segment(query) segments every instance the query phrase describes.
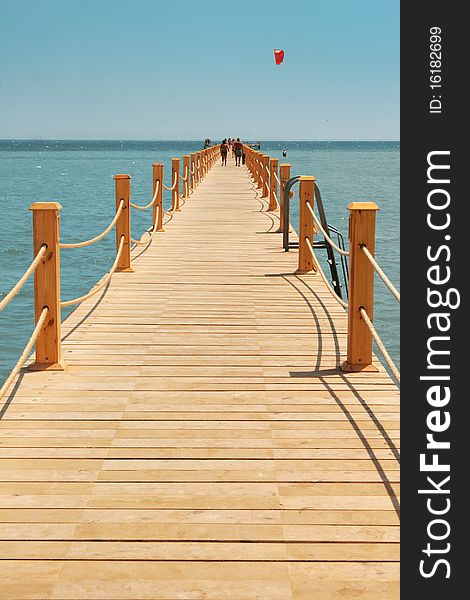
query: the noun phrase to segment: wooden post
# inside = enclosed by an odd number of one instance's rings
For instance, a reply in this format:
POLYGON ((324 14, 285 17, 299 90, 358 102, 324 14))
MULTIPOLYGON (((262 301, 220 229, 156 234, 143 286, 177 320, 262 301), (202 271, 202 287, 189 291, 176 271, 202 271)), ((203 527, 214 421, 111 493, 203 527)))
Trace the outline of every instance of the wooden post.
POLYGON ((199 185, 200 181, 200 170, 199 172, 200 166, 200 159, 199 152, 196 152, 195 155, 195 175, 196 185, 199 185))
POLYGON ((192 192, 195 188, 196 184, 195 167, 196 159, 196 154, 191 152, 190 157, 190 184, 191 190, 192 192), (194 169, 194 173, 192 172, 194 169))
POLYGON ((277 193, 277 184, 276 177, 278 173, 278 159, 272 158, 270 162, 270 171, 269 202, 269 206, 268 210, 273 211, 277 210, 278 206, 276 199, 277 193))
POLYGON ((173 187, 176 177, 176 185, 172 192, 172 200, 171 211, 180 211, 179 203, 180 193, 180 158, 172 158, 172 174, 171 187, 173 187))
POLYGON ((262 177, 264 182, 263 185, 262 197, 268 197, 269 193, 269 155, 262 155, 261 165, 262 169, 262 177))
POLYGON ((59 212, 62 208, 60 204, 55 202, 46 202, 44 203, 34 203, 29 207, 33 214, 33 252, 35 257, 43 244, 47 244, 47 250, 34 274, 34 301, 35 323, 36 325, 45 306, 49 308, 47 317, 37 339, 35 361, 29 368, 33 370, 46 370, 63 371, 67 366, 62 358, 61 345, 60 276, 60 221, 59 212))
POLYGON ((342 370, 347 372, 368 371, 378 371, 372 363, 372 336, 360 313, 360 308, 363 307, 371 320, 373 320, 374 269, 362 250, 360 246, 365 245, 371 254, 374 256, 376 211, 380 209, 374 202, 352 202, 348 207, 350 212, 349 229, 350 248, 349 265, 348 323, 347 361, 341 365, 342 370))
POLYGON ((243 144, 242 147, 242 155, 244 152, 245 156, 245 164, 251 176, 250 159, 249 154, 248 154, 246 145, 243 144))
POLYGON ((300 200, 299 231, 299 254, 298 269, 296 272, 300 274, 315 270, 313 259, 306 240, 308 239, 313 246, 314 221, 312 216, 306 205, 309 204, 313 210, 314 206, 314 189, 315 177, 311 176, 300 176, 300 188, 299 192, 300 200))
POLYGON ((279 192, 279 196, 280 212, 279 210, 280 222, 278 232, 284 232, 284 192, 287 181, 290 179, 290 171, 291 165, 287 163, 280 164, 279 171, 280 187, 279 192))
POLYGON ((257 151, 255 151, 256 171, 257 188, 259 189, 262 188, 261 173, 262 169, 261 158, 261 153, 257 151))
POLYGON ((186 181, 183 180, 183 198, 186 198, 185 199, 189 197, 189 186, 190 174, 189 176, 190 164, 189 166, 190 156, 188 155, 184 155, 183 158, 183 178, 185 177, 186 175, 186 181))
POLYGON ((130 197, 130 176, 126 174, 118 174, 114 176, 116 191, 116 211, 118 210, 121 200, 125 201, 119 218, 116 223, 116 250, 120 247, 121 236, 124 236, 124 243, 116 271, 121 272, 133 272, 130 262, 130 209, 129 205, 130 197))
POLYGON ((157 231, 164 231, 163 224, 163 199, 164 165, 161 163, 153 163, 153 193, 155 193, 155 189, 158 181, 159 189, 158 188, 157 200, 153 207, 153 216, 154 230, 156 226, 157 231))
POLYGON ((243 144, 242 149, 242 155, 244 152, 245 156, 245 164, 251 176, 250 158, 248 154, 246 145, 243 144))

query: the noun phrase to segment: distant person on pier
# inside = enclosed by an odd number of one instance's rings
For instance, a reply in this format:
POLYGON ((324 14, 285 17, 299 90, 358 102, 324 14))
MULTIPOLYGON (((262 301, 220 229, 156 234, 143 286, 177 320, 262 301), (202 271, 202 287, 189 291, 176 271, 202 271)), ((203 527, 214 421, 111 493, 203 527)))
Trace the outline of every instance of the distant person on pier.
POLYGON ((239 137, 238 136, 236 140, 233 145, 233 146, 235 157, 235 166, 240 166, 242 155, 243 146, 241 142, 239 137))
POLYGON ((227 156, 229 148, 228 144, 226 139, 225 138, 220 146, 220 151, 222 163, 222 167, 227 165, 227 156))

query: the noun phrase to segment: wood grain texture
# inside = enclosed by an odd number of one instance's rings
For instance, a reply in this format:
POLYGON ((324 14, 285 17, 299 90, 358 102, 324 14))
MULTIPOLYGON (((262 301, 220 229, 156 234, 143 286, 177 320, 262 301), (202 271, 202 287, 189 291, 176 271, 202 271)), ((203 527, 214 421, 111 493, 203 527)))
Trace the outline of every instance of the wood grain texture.
POLYGON ((0 422, 0 598, 18 599, 104 599, 309 600, 398 598, 399 399, 396 387, 375 357, 376 373, 343 373, 338 366, 346 359, 347 317, 316 274, 296 275, 298 254, 282 251, 278 213, 269 210, 244 166, 237 168, 229 156, 227 168, 216 163, 148 249, 137 248, 131 255, 132 273, 116 273, 108 289, 79 306, 63 324, 63 354, 69 368, 64 372, 21 372, 0 422))

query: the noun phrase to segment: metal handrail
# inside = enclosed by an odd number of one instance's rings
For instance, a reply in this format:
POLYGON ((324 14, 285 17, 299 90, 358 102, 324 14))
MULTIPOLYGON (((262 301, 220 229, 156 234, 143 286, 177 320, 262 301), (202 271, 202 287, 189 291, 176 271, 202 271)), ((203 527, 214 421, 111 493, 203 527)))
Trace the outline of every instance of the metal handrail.
MULTIPOLYGON (((284 220, 283 237, 283 245, 284 251, 288 252, 292 248, 298 247, 298 243, 293 243, 289 242, 290 223, 290 192, 293 186, 300 181, 300 176, 296 176, 290 178, 285 185, 283 199, 283 216, 284 220)), ((329 264, 333 287, 336 294, 342 299, 341 287, 334 250, 325 239, 322 241, 314 241, 313 248, 326 249, 327 253, 327 260, 329 264)), ((342 244, 340 247, 344 248, 344 241, 339 231, 335 228, 328 224, 325 213, 320 190, 317 184, 314 184, 315 196, 315 204, 318 208, 319 217, 322 226, 329 236, 330 229, 337 235, 342 244)), ((343 271, 343 275, 348 272, 347 262, 343 264, 345 257, 341 257, 343 271)), ((346 286, 349 278, 345 277, 346 286)))
MULTIPOLYGON (((334 292, 342 299, 341 288, 337 267, 336 259, 334 251, 330 244, 325 241, 328 259, 334 292)), ((321 224, 327 235, 330 235, 328 223, 326 217, 323 203, 320 190, 316 182, 314 184, 314 189, 315 205, 317 206, 321 224)))
POLYGON ((290 218, 290 193, 291 189, 294 185, 300 181, 300 176, 296 176, 289 179, 286 183, 284 188, 283 205, 283 216, 284 220, 283 239, 283 247, 286 252, 288 252, 291 246, 289 244, 290 218))
MULTIPOLYGON (((343 280, 345 283, 345 287, 346 297, 348 297, 349 268, 347 257, 343 255, 340 255, 340 258, 342 270, 343 280)), ((335 227, 328 223, 329 232, 335 234, 337 239, 337 244, 342 250, 346 250, 345 242, 344 241, 344 237, 340 231, 335 227)))

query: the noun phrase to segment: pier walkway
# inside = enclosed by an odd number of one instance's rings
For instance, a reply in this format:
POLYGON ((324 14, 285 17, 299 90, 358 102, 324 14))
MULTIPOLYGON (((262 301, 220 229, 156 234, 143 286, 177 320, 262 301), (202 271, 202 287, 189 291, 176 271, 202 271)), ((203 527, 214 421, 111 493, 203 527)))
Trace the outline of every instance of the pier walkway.
POLYGON ((230 159, 227 168, 216 164, 148 248, 136 248, 132 254, 133 273, 117 272, 99 294, 82 303, 62 325, 64 371, 21 372, 9 394, 0 423, 0 598, 4 599, 307 600, 392 600, 398 598, 398 481, 398 389, 374 356, 377 372, 345 373, 337 367, 346 359, 347 315, 317 274, 296 275, 297 252, 282 252, 278 214, 268 211, 245 166, 237 168, 230 159))

